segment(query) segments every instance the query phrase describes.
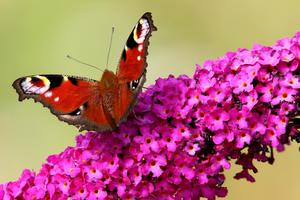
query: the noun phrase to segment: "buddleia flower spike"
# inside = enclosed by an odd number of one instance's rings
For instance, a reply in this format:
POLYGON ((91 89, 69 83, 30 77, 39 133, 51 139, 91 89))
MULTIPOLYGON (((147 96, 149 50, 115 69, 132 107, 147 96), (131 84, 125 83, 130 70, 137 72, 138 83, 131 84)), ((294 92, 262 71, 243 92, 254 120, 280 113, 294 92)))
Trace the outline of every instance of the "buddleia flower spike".
POLYGON ((137 118, 132 115, 115 131, 110 131, 104 134, 94 132, 90 132, 76 137, 76 146, 67 148, 62 153, 50 156, 38 172, 25 169, 18 180, 0 185, 0 199, 141 199, 198 199, 202 197, 212 200, 218 197, 226 197, 227 189, 223 186, 226 179, 223 170, 230 170, 232 162, 242 166, 242 171, 235 175, 235 179, 245 179, 251 182, 255 181, 252 174, 258 172, 253 161, 273 163, 274 159, 273 151, 284 151, 285 147, 293 141, 300 143, 299 126, 299 82, 300 32, 293 37, 282 39, 272 46, 254 45, 252 49, 240 49, 235 52, 229 52, 219 59, 206 61, 201 68, 198 64, 193 78, 183 75, 177 77, 171 76, 157 79, 155 84, 139 95, 139 100, 134 109, 137 118))

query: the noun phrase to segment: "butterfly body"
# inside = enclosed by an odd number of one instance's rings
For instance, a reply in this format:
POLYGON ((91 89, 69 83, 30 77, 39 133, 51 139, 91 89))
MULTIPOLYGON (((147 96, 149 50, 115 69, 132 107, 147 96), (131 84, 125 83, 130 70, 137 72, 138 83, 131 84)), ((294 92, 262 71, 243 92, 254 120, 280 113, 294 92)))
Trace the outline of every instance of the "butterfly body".
POLYGON ((125 120, 137 101, 137 96, 141 90, 146 78, 145 78, 147 62, 146 61, 147 49, 151 32, 156 30, 151 17, 151 13, 145 13, 133 29, 127 41, 122 54, 118 68, 116 73, 106 69, 103 73, 101 79, 97 81, 91 79, 74 76, 58 75, 39 75, 22 77, 14 81, 13 86, 19 95, 19 100, 21 101, 27 98, 31 98, 49 108, 51 112, 61 120, 80 128, 80 131, 85 130, 105 131, 115 129, 121 122, 125 120))

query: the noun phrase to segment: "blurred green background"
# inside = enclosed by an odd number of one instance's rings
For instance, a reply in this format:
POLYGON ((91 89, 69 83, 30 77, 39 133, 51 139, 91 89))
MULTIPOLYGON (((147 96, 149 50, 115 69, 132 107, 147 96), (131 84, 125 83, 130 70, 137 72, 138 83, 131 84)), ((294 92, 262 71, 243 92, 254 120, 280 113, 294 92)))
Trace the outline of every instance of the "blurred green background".
MULTIPOLYGON (((56 73, 85 76, 95 79, 99 79, 101 75, 98 71, 66 59, 68 54, 94 65, 104 68, 105 66, 110 34, 112 25, 116 27, 111 53, 110 68, 114 70, 117 65, 121 51, 130 31, 141 15, 146 11, 151 11, 158 31, 153 34, 149 51, 148 62, 147 85, 151 84, 159 77, 165 77, 169 74, 185 74, 192 75, 196 63, 202 64, 204 60, 216 58, 223 55, 226 51, 233 51, 240 47, 250 48, 254 42, 271 46, 279 38, 291 36, 300 29, 300 0, 294 0, 277 1, 271 0, 253 0, 249 1, 233 0, 222 0, 149 1, 144 0, 116 1, 88 0, 84 1, 74 0, 54 0, 50 1, 30 0, 23 1, 17 0, 0 0, 0 67, 1 71, 0 86, 0 121, 1 125, 0 142, 0 182, 5 182, 17 179, 24 168, 37 170, 48 155, 63 151, 67 145, 74 145, 74 137, 78 133, 75 128, 57 120, 48 110, 30 100, 22 103, 18 102, 17 95, 10 84, 18 77, 33 74, 56 73)), ((225 184, 229 189, 229 194, 225 199, 262 199, 266 200, 283 199, 300 200, 300 155, 297 144, 293 144, 284 153, 276 154, 276 159, 273 166, 258 164, 259 173, 255 175, 256 183, 252 184, 245 181, 236 181, 232 177, 239 168, 234 167, 228 172, 225 184)))

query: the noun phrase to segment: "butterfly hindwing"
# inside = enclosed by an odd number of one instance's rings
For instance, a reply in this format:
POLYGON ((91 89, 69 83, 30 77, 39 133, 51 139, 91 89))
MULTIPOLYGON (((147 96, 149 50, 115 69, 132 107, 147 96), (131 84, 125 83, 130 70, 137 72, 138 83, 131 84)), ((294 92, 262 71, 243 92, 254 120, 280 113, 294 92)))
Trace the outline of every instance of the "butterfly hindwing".
POLYGON ((17 79, 13 84, 13 86, 19 94, 19 101, 23 100, 27 98, 31 98, 49 108, 53 114, 57 116, 61 120, 78 127, 82 130, 106 130, 110 128, 109 121, 102 104, 101 97, 98 91, 98 82, 93 80, 73 76, 55 75, 38 75, 34 76, 28 76, 17 79))
POLYGON ((133 29, 128 38, 122 53, 119 64, 118 69, 116 73, 120 80, 129 81, 135 80, 139 79, 144 72, 147 65, 146 58, 148 51, 149 39, 152 32, 157 30, 153 23, 151 13, 145 13, 139 20, 133 29))
POLYGON ((133 108, 137 101, 137 96, 142 89, 142 87, 145 81, 146 81, 145 74, 143 74, 138 80, 127 82, 129 83, 124 84, 120 84, 119 89, 119 90, 114 96, 113 101, 113 105, 114 115, 116 119, 116 124, 118 125, 127 118, 128 115, 133 108))

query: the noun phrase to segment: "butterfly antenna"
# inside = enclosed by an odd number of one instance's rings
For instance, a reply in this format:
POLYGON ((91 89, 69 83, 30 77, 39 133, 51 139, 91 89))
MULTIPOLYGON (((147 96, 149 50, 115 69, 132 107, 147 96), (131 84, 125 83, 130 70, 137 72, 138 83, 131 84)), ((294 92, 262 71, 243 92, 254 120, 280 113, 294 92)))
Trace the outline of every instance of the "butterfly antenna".
POLYGON ((101 71, 104 72, 103 70, 95 66, 81 61, 77 59, 72 57, 69 55, 65 56, 69 59, 70 59, 84 65, 86 65, 101 71))
POLYGON ((110 53, 112 44, 113 36, 115 28, 116 27, 112 27, 111 35, 110 40, 108 52, 107 56, 106 69, 108 68, 109 60, 110 53))

